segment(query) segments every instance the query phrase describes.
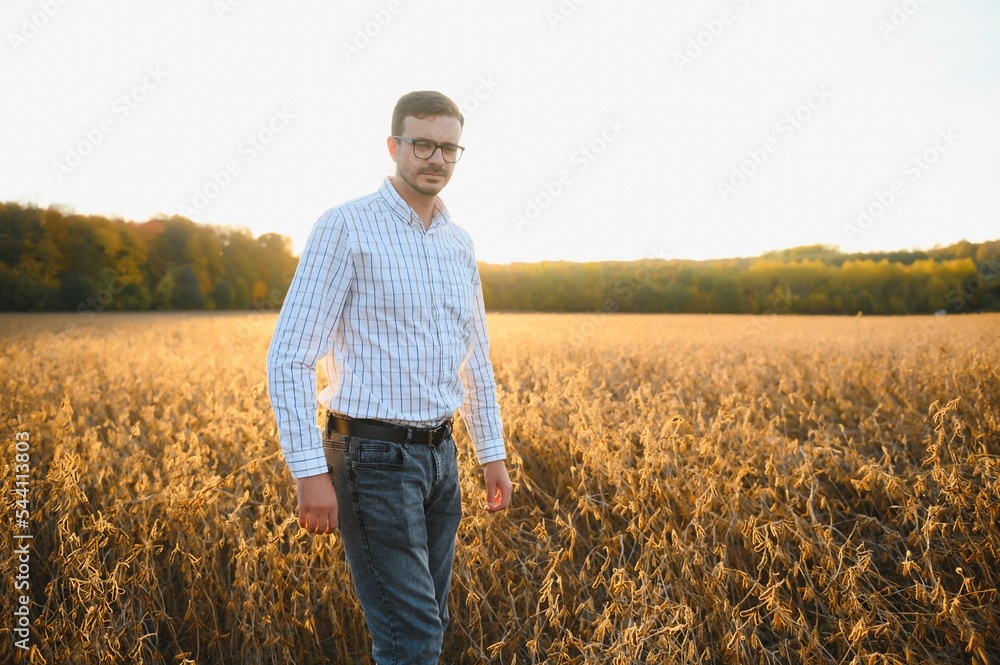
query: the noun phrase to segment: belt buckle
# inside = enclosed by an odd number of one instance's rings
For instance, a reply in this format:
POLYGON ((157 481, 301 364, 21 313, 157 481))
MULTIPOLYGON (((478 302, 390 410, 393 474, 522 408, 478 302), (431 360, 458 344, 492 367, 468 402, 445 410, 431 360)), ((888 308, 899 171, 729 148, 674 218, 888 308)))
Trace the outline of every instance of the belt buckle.
POLYGON ((434 440, 436 435, 444 433, 450 425, 450 421, 446 421, 435 428, 426 430, 428 447, 432 448, 437 445, 434 440))
POLYGON ((451 420, 449 419, 436 428, 435 432, 441 434, 441 441, 443 441, 451 431, 451 420))

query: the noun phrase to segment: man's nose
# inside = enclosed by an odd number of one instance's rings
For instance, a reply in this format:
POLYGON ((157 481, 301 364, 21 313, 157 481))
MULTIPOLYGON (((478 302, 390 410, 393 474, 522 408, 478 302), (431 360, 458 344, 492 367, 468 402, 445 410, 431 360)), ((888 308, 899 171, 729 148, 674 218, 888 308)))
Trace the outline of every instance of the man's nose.
POLYGON ((432 154, 427 160, 428 161, 437 164, 444 164, 445 162, 443 155, 443 148, 437 146, 432 154))

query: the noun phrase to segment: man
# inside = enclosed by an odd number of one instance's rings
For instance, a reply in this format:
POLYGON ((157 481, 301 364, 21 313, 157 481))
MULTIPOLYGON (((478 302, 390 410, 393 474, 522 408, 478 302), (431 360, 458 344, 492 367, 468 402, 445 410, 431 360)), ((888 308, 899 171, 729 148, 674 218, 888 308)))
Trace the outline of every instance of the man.
POLYGON ((315 534, 329 534, 339 528, 351 574, 372 639, 374 660, 380 665, 438 663, 448 616, 447 602, 461 503, 451 419, 457 407, 469 429, 485 478, 488 512, 506 510, 511 496, 494 376, 490 361, 480 279, 470 236, 452 222, 438 193, 446 186, 464 149, 460 145, 464 119, 456 103, 438 92, 424 91, 405 94, 395 106, 387 148, 397 168, 376 192, 332 208, 319 218, 310 235, 280 314, 268 354, 269 388, 283 452, 297 487, 300 526, 315 534), (318 398, 327 411, 322 430, 315 426, 315 365, 323 357, 330 384, 318 398))

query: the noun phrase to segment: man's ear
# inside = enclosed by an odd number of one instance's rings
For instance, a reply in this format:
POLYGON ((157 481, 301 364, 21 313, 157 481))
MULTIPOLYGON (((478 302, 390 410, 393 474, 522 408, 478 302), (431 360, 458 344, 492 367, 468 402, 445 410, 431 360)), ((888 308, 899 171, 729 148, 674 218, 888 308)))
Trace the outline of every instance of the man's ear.
POLYGON ((397 160, 397 156, 398 142, 391 136, 387 138, 387 146, 391 157, 394 162, 397 160))

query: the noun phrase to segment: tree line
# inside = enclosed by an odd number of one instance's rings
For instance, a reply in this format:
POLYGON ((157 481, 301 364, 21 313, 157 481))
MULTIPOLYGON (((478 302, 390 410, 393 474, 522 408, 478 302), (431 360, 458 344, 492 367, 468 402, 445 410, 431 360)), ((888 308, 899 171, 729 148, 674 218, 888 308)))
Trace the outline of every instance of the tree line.
MULTIPOLYGON (((493 311, 750 313, 755 314, 893 314, 1000 311, 1000 240, 974 244, 966 241, 930 250, 877 253, 843 253, 834 247, 819 245, 770 252, 757 257, 701 261, 665 260, 480 264, 486 307, 493 311)), ((288 238, 271 232, 255 238, 247 229, 196 224, 185 217, 156 218, 143 223, 73 214, 65 210, 0 203, 0 311, 231 310, 252 309, 274 311, 281 305, 297 264, 288 238)))
POLYGON ((0 203, 0 311, 74 311, 240 309, 280 307, 297 263, 288 238, 271 232, 255 238, 247 229, 201 225, 181 216, 154 219, 143 223, 66 213, 56 208, 43 208, 0 203))
POLYGON ((552 262, 481 266, 485 303, 489 309, 512 311, 589 312, 751 313, 756 314, 868 314, 887 315, 1000 311, 1000 240, 976 244, 964 241, 950 246, 926 251, 844 254, 834 247, 819 245, 770 252, 758 257, 700 261, 680 260, 654 260, 588 263, 552 262))

